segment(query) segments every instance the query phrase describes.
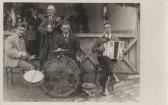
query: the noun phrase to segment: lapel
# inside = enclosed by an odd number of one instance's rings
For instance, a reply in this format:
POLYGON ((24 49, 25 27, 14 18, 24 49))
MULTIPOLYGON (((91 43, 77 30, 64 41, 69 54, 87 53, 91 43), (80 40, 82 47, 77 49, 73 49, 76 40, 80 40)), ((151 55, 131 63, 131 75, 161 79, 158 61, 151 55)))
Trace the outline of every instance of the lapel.
POLYGON ((14 39, 17 49, 20 51, 24 51, 25 49, 24 45, 25 47, 24 43, 25 44, 22 38, 21 41, 17 35, 16 33, 15 35, 15 39, 14 37, 15 41, 14 39))
POLYGON ((50 24, 51 22, 51 24, 55 23, 56 19, 56 18, 55 14, 52 18, 52 20, 49 20, 49 15, 47 19, 48 19, 48 24, 50 24))
POLYGON ((71 45, 70 44, 70 34, 67 39, 67 41, 65 38, 63 34, 62 35, 61 40, 63 41, 63 45, 64 44, 67 46, 71 45))
POLYGON ((20 50, 21 50, 21 48, 19 44, 19 38, 16 33, 15 35, 14 33, 14 44, 15 44, 17 49, 20 50))

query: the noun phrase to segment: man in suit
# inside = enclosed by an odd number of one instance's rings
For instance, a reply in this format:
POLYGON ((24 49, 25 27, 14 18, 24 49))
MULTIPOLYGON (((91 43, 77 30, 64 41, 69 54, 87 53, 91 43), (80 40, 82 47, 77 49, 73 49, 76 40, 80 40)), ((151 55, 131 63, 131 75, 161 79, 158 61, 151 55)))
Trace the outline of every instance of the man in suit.
POLYGON ((48 58, 49 51, 52 51, 54 48, 54 37, 57 33, 58 29, 57 30, 55 26, 58 24, 56 23, 58 23, 62 20, 61 17, 57 16, 56 13, 55 7, 53 5, 49 5, 47 9, 47 15, 44 16, 41 23, 38 28, 38 29, 41 33, 40 49, 40 53, 39 56, 41 60, 41 63, 48 58))
POLYGON ((80 73, 80 81, 79 86, 77 90, 77 92, 82 92, 82 87, 81 87, 83 75, 81 68, 82 69, 80 65, 81 61, 80 54, 80 43, 76 35, 77 34, 73 34, 71 28, 70 23, 69 21, 65 21, 62 25, 61 27, 62 33, 63 34, 58 34, 55 39, 56 51, 66 50, 67 51, 63 52, 63 54, 69 57, 75 61, 76 61, 76 62, 80 68, 81 72, 80 73))
MULTIPOLYGON (((38 9, 36 8, 32 8, 31 15, 32 16, 28 18, 28 24, 31 24, 33 27, 34 32, 35 30, 36 35, 35 36, 36 38, 34 46, 35 46, 34 49, 35 47, 34 51, 36 52, 33 54, 38 56, 39 54, 40 39, 40 31, 39 33, 38 28, 39 24, 40 26, 41 20, 38 16, 38 9)), ((28 46, 29 48, 29 45, 28 46)))
MULTIPOLYGON (((117 61, 116 59, 111 59, 107 56, 103 56, 103 52, 107 49, 105 49, 105 44, 106 46, 107 42, 112 41, 119 41, 119 39, 112 34, 112 29, 110 24, 108 23, 107 22, 104 26, 105 31, 104 32, 102 37, 98 39, 92 49, 93 51, 93 52, 97 53, 97 59, 99 62, 99 64, 104 66, 102 71, 101 73, 100 80, 100 84, 103 88, 103 95, 107 95, 109 93, 107 87, 107 82, 109 77, 113 72, 113 64, 118 62, 117 61)), ((127 50, 123 51, 126 52, 126 51, 127 50)))
POLYGON ((23 23, 19 23, 15 25, 15 33, 14 33, 5 40, 5 66, 8 67, 20 67, 25 69, 26 70, 34 69, 35 67, 25 60, 31 56, 26 52, 25 45, 25 43, 23 37, 25 33, 26 29, 26 25, 23 23))
POLYGON ((75 61, 80 62, 81 60, 79 56, 80 52, 79 53, 80 49, 80 43, 76 35, 72 33, 69 21, 65 21, 62 25, 61 29, 63 33, 56 36, 55 41, 56 48, 58 51, 62 49, 65 49, 69 51, 65 54, 68 56, 75 60, 75 61))

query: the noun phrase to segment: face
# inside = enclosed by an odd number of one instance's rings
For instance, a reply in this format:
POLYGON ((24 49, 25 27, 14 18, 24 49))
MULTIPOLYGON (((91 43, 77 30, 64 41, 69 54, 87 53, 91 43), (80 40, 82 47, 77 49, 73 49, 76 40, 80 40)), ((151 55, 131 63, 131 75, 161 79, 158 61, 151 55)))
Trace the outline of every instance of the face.
POLYGON ((70 31, 70 25, 69 24, 66 24, 62 25, 61 31, 62 30, 64 34, 68 34, 70 31))
POLYGON ((21 37, 23 36, 26 30, 25 27, 20 27, 20 26, 16 28, 15 27, 15 31, 18 36, 21 37))
POLYGON ((53 6, 48 6, 47 11, 48 15, 54 15, 55 13, 55 7, 53 6))
POLYGON ((112 30, 110 25, 108 24, 107 23, 104 27, 105 31, 105 33, 110 34, 112 30))
POLYGON ((34 16, 36 16, 38 12, 37 9, 33 9, 32 14, 34 16))

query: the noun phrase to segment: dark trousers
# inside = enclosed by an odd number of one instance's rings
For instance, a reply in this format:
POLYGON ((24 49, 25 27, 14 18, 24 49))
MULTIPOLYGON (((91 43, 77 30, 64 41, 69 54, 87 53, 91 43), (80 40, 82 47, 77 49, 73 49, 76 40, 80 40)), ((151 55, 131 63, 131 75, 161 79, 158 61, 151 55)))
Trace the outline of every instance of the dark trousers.
POLYGON ((117 60, 111 60, 109 57, 105 56, 98 56, 98 58, 97 58, 99 62, 99 63, 102 67, 102 69, 100 77, 100 82, 99 80, 101 87, 102 85, 104 91, 106 87, 107 89, 106 85, 106 81, 107 83, 108 78, 110 75, 113 76, 112 74, 113 72, 113 64, 117 62, 117 60))
POLYGON ((37 55, 38 54, 37 49, 37 47, 36 40, 28 40, 26 50, 27 48, 28 53, 32 55, 37 55))
POLYGON ((42 34, 41 36, 40 47, 39 51, 39 55, 41 62, 41 63, 47 59, 48 58, 49 46, 49 36, 47 35, 42 34))

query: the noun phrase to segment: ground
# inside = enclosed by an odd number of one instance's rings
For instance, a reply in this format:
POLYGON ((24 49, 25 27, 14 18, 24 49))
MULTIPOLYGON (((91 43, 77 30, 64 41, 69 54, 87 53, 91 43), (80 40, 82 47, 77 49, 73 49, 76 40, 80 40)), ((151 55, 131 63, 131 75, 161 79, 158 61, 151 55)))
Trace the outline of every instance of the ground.
POLYGON ((41 102, 84 102, 88 101, 95 102, 126 102, 130 101, 135 102, 139 102, 140 86, 140 80, 139 75, 131 74, 118 74, 118 76, 120 80, 120 82, 116 83, 114 86, 114 91, 111 91, 109 95, 105 96, 101 95, 103 94, 98 94, 90 99, 89 100, 85 93, 79 94, 72 94, 71 96, 64 98, 53 98, 49 96, 42 90, 40 86, 33 87, 29 88, 28 85, 24 84, 22 77, 22 73, 17 73, 14 78, 14 83, 13 87, 9 81, 8 85, 6 84, 5 73, 4 76, 4 94, 3 92, 4 97, 4 101, 21 102, 27 102, 31 101, 36 102, 40 101, 41 102))

